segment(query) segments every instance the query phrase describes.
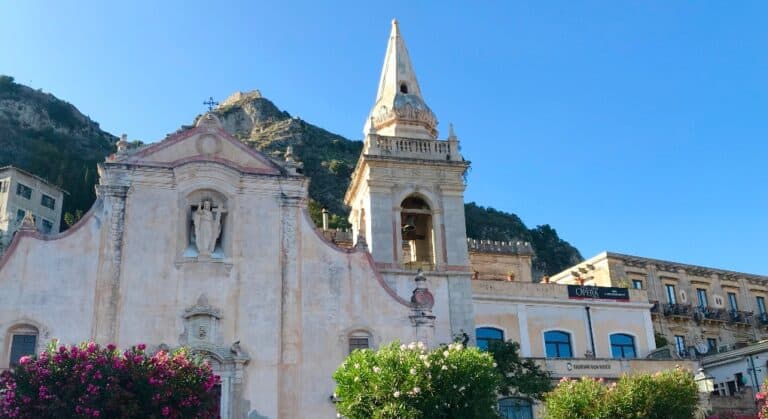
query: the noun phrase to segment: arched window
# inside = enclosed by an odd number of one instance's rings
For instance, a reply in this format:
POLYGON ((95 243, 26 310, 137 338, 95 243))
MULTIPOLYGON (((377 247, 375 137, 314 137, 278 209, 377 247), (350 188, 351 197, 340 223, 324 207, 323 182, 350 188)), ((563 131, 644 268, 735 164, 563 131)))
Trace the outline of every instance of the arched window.
POLYGON ((500 417, 504 419, 533 419, 533 415, 531 403, 529 400, 516 397, 510 397, 508 398, 504 398, 499 400, 498 404, 500 417))
POLYGON ((18 365, 20 358, 26 355, 32 355, 36 354, 38 334, 39 335, 38 329, 32 326, 24 325, 12 328, 9 333, 10 343, 10 350, 9 365, 12 366, 18 365))
POLYGON ((476 337, 477 347, 482 350, 487 350, 491 342, 504 342, 504 335, 502 330, 496 328, 486 327, 476 328, 476 337))
POLYGON ((636 354, 634 338, 633 336, 626 334, 619 334, 610 334, 610 340, 612 356, 614 358, 636 358, 636 354))
POLYGON ((546 352, 546 356, 549 358, 568 358, 572 357, 571 337, 569 333, 562 331, 549 331, 544 333, 546 352))
POLYGON ((367 349, 371 348, 371 336, 368 332, 362 331, 356 331, 351 333, 350 332, 348 339, 349 353, 351 353, 355 350, 367 349))
POLYGON ((404 94, 408 94, 408 87, 406 83, 401 83, 400 88, 400 92, 404 94))
POLYGON ((406 267, 413 269, 433 270, 434 264, 434 258, 432 218, 432 211, 429 205, 421 198, 415 196, 411 196, 402 201, 401 206, 401 229, 403 244, 403 255, 406 267))

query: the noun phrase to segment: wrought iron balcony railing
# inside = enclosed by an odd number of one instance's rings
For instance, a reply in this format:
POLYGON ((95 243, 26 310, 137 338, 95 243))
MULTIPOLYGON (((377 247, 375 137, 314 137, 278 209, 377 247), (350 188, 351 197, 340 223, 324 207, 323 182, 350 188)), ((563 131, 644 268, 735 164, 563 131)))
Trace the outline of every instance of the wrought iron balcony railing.
POLYGON ((663 304, 663 314, 666 316, 691 317, 693 316, 693 311, 691 305, 685 304, 663 304))

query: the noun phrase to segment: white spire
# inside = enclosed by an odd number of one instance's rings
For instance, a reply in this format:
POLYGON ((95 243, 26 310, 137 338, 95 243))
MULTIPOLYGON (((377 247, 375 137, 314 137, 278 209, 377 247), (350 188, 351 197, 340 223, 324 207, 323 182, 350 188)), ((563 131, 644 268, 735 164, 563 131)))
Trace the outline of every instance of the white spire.
POLYGON ((400 33, 399 26, 397 20, 393 19, 384 62, 381 73, 377 96, 377 102, 386 96, 405 89, 405 93, 421 97, 421 93, 405 42, 400 33))
POLYGON ((393 18, 391 31, 383 65, 375 104, 365 125, 364 132, 385 135, 432 139, 436 138, 436 118, 424 101, 421 92, 403 37, 401 36, 397 20, 393 18))

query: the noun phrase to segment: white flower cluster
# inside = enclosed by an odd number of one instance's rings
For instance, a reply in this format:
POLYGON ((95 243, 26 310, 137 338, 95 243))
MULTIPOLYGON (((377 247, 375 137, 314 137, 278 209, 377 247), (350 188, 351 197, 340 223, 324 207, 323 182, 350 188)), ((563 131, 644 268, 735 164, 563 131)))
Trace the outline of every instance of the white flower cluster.
POLYGON ((421 351, 425 351, 427 349, 425 344, 423 342, 417 341, 419 342, 412 342, 407 345, 403 344, 400 347, 401 350, 407 350, 405 349, 411 350, 415 350, 417 349, 421 351))

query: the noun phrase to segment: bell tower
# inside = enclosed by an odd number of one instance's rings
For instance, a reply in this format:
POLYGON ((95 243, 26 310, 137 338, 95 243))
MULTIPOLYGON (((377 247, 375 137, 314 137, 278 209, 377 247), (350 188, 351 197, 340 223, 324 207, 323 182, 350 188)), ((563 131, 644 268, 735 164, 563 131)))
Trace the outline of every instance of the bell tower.
POLYGON ((421 269, 425 272, 469 272, 465 225, 463 194, 465 188, 464 175, 469 165, 460 154, 458 140, 451 126, 447 139, 438 139, 437 119, 425 102, 403 38, 400 33, 397 21, 393 20, 375 103, 364 126, 364 146, 344 202, 352 208, 350 218, 355 236, 364 238, 379 268, 409 271, 421 269))

